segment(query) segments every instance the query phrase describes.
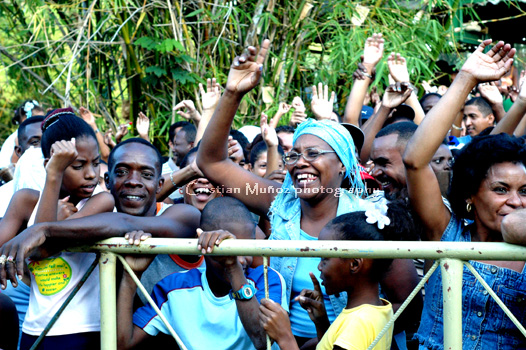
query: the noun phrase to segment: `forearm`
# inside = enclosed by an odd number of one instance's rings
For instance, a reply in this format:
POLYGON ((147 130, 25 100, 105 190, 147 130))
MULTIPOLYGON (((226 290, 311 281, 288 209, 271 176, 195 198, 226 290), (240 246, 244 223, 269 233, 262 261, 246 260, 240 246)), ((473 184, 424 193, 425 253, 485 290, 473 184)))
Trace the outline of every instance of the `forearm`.
POLYGON ((329 328, 330 327, 330 323, 328 317, 326 317, 326 319, 322 321, 315 322, 315 325, 318 339, 321 340, 329 328))
POLYGON ((97 130, 95 134, 99 148, 101 159, 107 162, 109 157, 110 149, 106 143, 104 141, 104 137, 98 129, 97 130))
POLYGON ((209 123, 214 113, 215 109, 216 108, 212 109, 204 109, 200 120, 198 124, 195 141, 193 142, 196 146, 202 138, 209 123))
POLYGON ((226 91, 221 98, 212 118, 207 127, 198 152, 197 162, 198 167, 207 175, 207 171, 211 164, 217 163, 228 159, 228 150, 227 148, 229 132, 238 107, 243 96, 226 91))
POLYGON ((284 114, 279 111, 278 111, 270 121, 269 124, 270 127, 276 129, 278 126, 279 122, 281 118, 284 114))
POLYGON ((519 97, 516 101, 512 106, 508 112, 496 126, 491 133, 492 134, 506 133, 510 135, 513 135, 517 127, 521 121, 523 117, 526 112, 526 100, 519 97))
POLYGON ((496 122, 499 123, 504 117, 506 115, 506 111, 505 111, 502 103, 495 103, 497 104, 492 104, 491 106, 496 122))
POLYGON ((415 93, 414 91, 406 101, 406 104, 410 106, 413 110, 415 114, 414 123, 418 125, 421 123, 425 116, 425 114, 421 106, 415 93))
MULTIPOLYGON (((367 90, 372 80, 366 76, 364 80, 360 80, 356 79, 352 87, 346 106, 343 119, 343 122, 352 124, 360 127, 360 118, 364 100, 367 90)), ((372 70, 368 68, 368 74, 371 74, 372 70)))
POLYGON ((117 329, 118 349, 130 349, 137 344, 133 344, 134 333, 133 314, 133 301, 137 287, 135 283, 126 271, 124 271, 119 288, 117 300, 117 329))
POLYGON ((413 168, 418 168, 427 167, 433 156, 447 134, 458 113, 462 107, 467 96, 477 82, 469 75, 461 71, 451 85, 447 92, 431 110, 418 128, 405 149, 404 160, 406 166, 413 168))
POLYGON ((362 130, 365 136, 364 141, 360 155, 360 159, 364 164, 368 161, 370 154, 373 142, 376 135, 381 129, 386 121, 391 109, 382 105, 381 104, 379 110, 362 126, 362 130))
MULTIPOLYGON (((259 303, 255 296, 248 300, 236 300, 236 305, 240 319, 246 332, 249 336, 256 349, 266 349, 266 334, 264 329, 259 322, 259 303)), ((231 283, 232 290, 236 291, 240 289, 244 284, 248 283, 242 267, 236 260, 236 263, 231 266, 226 267, 225 271, 231 283)))
POLYGON ((460 111, 459 111, 456 118, 452 125, 452 127, 450 133, 451 136, 460 137, 461 135, 462 127, 463 113, 460 111))
POLYGON ((272 146, 267 148, 267 166, 266 170, 265 177, 269 176, 272 172, 279 169, 279 156, 278 147, 276 146, 272 146))
POLYGON ((164 182, 160 192, 156 196, 157 202, 161 202, 165 199, 176 190, 181 187, 188 183, 195 175, 189 165, 182 169, 171 172, 173 173, 163 175, 164 179, 164 182))
POLYGON ((46 176, 46 181, 40 200, 35 217, 35 223, 49 222, 53 222, 57 221, 57 216, 59 195, 60 189, 62 182, 63 177, 63 173, 55 174, 48 172, 46 176))

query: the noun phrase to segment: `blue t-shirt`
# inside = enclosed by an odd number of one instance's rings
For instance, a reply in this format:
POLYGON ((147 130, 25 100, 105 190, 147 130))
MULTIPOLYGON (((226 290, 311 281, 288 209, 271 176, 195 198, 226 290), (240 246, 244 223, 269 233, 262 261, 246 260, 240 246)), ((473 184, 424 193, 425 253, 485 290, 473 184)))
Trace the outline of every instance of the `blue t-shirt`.
MULTIPOLYGON (((311 271, 319 281, 321 273, 317 268, 321 259, 318 257, 303 257, 298 260, 292 283, 292 289, 290 307, 290 316, 291 328, 294 335, 306 338, 313 338, 317 337, 316 329, 306 310, 302 308, 299 302, 294 300, 299 295, 303 289, 313 289, 313 284, 309 274, 311 271)), ((324 286, 320 285, 324 298, 324 302, 329 320, 331 323, 335 320, 336 315, 324 286)), ((300 230, 300 239, 305 240, 318 241, 316 237, 311 236, 302 230, 300 230)))
MULTIPOLYGON (((188 349, 237 349, 242 350, 255 349, 239 318, 235 300, 231 300, 229 296, 217 297, 211 292, 206 276, 206 272, 198 269, 192 269, 187 272, 175 273, 168 276, 155 285, 152 294, 152 298, 175 331, 188 349)), ((169 335, 169 332, 153 308, 149 304, 138 309, 133 316, 133 322, 147 333, 153 336, 161 332, 169 335)), ((269 298, 288 309, 285 297, 285 289, 280 275, 275 270, 268 268, 269 298)), ((254 285, 257 291, 255 296, 259 302, 265 295, 263 266, 253 269, 248 269, 246 273, 247 280, 254 285)))

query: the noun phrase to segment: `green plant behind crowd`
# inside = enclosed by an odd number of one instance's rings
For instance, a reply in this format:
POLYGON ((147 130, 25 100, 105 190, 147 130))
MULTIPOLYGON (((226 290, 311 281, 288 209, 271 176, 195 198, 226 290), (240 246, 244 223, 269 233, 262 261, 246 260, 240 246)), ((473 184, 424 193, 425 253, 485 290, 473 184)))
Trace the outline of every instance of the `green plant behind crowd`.
MULTIPOLYGON (((347 0, 322 1, 292 0, 267 0, 231 2, 136 0, 60 1, 25 0, 0 1, 0 92, 3 98, 0 104, 0 122, 7 127, 14 108, 24 99, 33 98, 42 102, 45 107, 86 106, 96 114, 102 130, 124 122, 134 122, 139 111, 145 111, 152 121, 151 138, 160 149, 167 152, 167 131, 170 124, 179 118, 171 108, 182 99, 193 99, 199 109, 198 84, 213 76, 223 85, 233 57, 249 45, 256 45, 264 38, 271 38, 272 46, 260 88, 248 95, 243 102, 235 120, 235 127, 258 123, 260 111, 268 111, 271 116, 280 101, 290 102, 297 94, 308 103, 308 87, 321 81, 326 83, 337 93, 338 107, 341 112, 352 85, 352 72, 356 69, 366 38, 376 32, 382 32, 386 40, 386 53, 399 52, 406 57, 414 83, 435 78, 435 62, 441 53, 452 53, 455 49, 451 21, 458 11, 457 1, 413 2, 385 0, 352 2, 347 0)), ((382 90, 387 81, 385 60, 379 64, 376 83, 382 90)), ((14 127, 0 128, 0 139, 5 139, 14 127)))

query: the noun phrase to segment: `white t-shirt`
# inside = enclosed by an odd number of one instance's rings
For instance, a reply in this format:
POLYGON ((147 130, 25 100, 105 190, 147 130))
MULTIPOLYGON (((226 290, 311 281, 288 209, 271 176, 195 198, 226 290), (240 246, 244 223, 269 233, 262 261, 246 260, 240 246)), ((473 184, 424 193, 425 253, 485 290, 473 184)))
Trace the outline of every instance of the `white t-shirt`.
POLYGON ((15 130, 4 142, 1 148, 0 153, 0 168, 3 168, 9 166, 11 162, 11 158, 14 151, 14 148, 16 144, 15 140, 16 140, 18 132, 18 130, 15 130))
MULTIPOLYGON (((37 261, 28 260, 28 267, 31 273, 31 288, 29 305, 23 325, 22 331, 29 335, 39 336, 55 314, 87 271, 96 258, 96 253, 82 253, 62 252, 52 257, 37 261)), ((51 336, 100 331, 100 298, 99 269, 98 264, 91 274, 48 333, 51 336)), ((27 225, 33 225, 38 202, 27 225)), ((80 210, 89 197, 78 203, 77 208, 80 210)), ((93 194, 102 191, 98 185, 93 194)))

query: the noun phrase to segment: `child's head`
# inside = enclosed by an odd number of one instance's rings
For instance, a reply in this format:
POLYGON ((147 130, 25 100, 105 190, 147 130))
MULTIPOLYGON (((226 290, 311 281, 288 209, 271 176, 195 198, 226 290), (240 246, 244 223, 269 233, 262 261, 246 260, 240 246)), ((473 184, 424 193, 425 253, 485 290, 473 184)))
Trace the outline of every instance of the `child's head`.
MULTIPOLYGON (((399 201, 388 204, 386 215, 377 209, 369 211, 360 211, 348 213, 337 217, 327 224, 320 233, 319 240, 364 240, 371 241, 375 240, 390 241, 414 240, 415 228, 411 214, 407 207, 399 201)), ((393 259, 337 258, 322 258, 318 268, 321 272, 321 276, 328 294, 334 294, 346 290, 353 282, 352 275, 357 274, 366 274, 372 282, 379 282, 391 264, 393 259)))
POLYGON ((100 157, 97 140, 93 129, 82 119, 74 114, 71 108, 58 109, 51 112, 42 123, 42 132, 41 147, 46 163, 51 157, 51 151, 53 144, 59 141, 71 141, 74 137, 76 150, 78 154, 76 159, 65 169, 61 189, 61 197, 69 195, 74 202, 91 196, 98 182, 100 173, 100 157))
POLYGON ((37 101, 33 100, 26 100, 14 111, 14 115, 12 119, 12 123, 18 125, 25 121, 28 118, 35 116, 44 116, 46 111, 42 108, 37 101))
MULTIPOLYGON (((264 178, 267 168, 267 146, 264 141, 260 141, 253 146, 250 151, 250 171, 259 176, 264 178)), ((281 158, 284 154, 282 147, 278 145, 278 152, 280 156, 279 161, 279 165, 280 163, 279 169, 283 169, 284 166, 281 158)))
MULTIPOLYGON (((234 235, 237 239, 255 239, 256 225, 250 212, 241 201, 232 197, 219 197, 208 202, 202 211, 201 215, 200 228, 204 231, 210 231, 223 230, 228 231, 234 235)), ((252 257, 246 256, 241 256, 237 258, 245 268, 252 265, 252 257)), ((219 269, 212 257, 205 256, 207 259, 207 269, 210 265, 215 271, 219 269)), ((216 272, 221 273, 221 271, 216 272)))

